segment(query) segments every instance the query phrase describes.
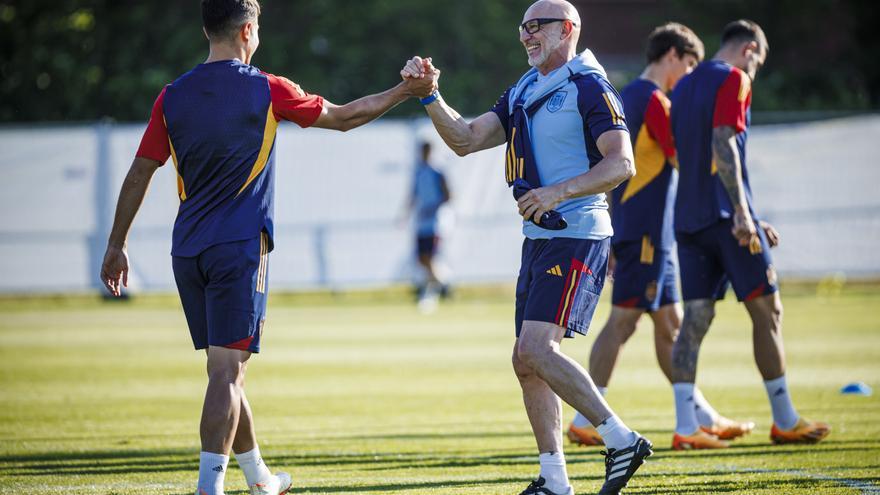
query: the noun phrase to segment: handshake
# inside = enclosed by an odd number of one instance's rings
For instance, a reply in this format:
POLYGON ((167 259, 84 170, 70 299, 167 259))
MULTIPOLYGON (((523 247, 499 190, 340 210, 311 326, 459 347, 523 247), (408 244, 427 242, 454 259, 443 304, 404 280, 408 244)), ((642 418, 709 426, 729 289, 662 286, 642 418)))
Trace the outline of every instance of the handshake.
POLYGON ((416 56, 408 60, 400 72, 404 87, 409 95, 421 98, 426 98, 439 89, 438 82, 440 74, 440 70, 434 67, 430 57, 426 58, 416 56))

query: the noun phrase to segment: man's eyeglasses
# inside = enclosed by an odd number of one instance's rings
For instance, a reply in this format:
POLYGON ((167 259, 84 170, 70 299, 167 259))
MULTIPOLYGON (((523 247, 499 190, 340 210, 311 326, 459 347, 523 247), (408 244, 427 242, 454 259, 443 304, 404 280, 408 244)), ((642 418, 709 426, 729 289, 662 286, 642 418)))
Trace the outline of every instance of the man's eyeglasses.
POLYGON ((544 24, 556 22, 562 22, 567 21, 572 22, 572 25, 575 25, 574 22, 568 19, 554 18, 537 18, 526 21, 519 26, 520 33, 525 32, 529 34, 533 34, 539 31, 544 24))

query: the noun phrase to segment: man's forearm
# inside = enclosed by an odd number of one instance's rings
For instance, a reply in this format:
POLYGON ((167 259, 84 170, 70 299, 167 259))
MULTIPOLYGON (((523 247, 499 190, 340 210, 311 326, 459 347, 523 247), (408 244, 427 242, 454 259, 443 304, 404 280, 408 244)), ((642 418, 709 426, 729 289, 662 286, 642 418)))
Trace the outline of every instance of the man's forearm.
POLYGON ((142 203, 145 196, 154 171, 156 167, 151 168, 149 164, 137 163, 142 159, 136 158, 123 183, 118 200, 112 229, 108 241, 108 245, 121 249, 125 247, 129 231, 134 218, 142 203))
POLYGON ((568 199, 609 192, 633 175, 634 171, 632 160, 622 155, 607 156, 587 172, 561 183, 564 199, 568 199))
POLYGON ((471 149, 471 142, 472 130, 469 123, 455 110, 443 101, 442 98, 438 98, 435 102, 426 106, 426 110, 434 126, 438 133, 450 149, 460 156, 463 156, 469 153, 471 149))
POLYGON ((733 128, 725 126, 713 129, 712 146, 713 156, 719 177, 728 195, 732 205, 739 208, 747 209, 747 205, 743 183, 741 165, 735 139, 736 132, 733 128))
POLYGON ((360 98, 342 106, 343 114, 343 126, 342 130, 349 130, 363 125, 377 118, 404 101, 410 96, 404 88, 404 84, 401 83, 396 86, 381 93, 370 95, 360 98))

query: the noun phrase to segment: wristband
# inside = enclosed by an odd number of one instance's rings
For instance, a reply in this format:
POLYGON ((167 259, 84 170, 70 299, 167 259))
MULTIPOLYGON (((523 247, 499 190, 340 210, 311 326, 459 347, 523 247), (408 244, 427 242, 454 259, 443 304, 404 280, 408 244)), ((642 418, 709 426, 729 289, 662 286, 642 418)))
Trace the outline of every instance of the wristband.
POLYGON ((440 96, 439 90, 435 90, 433 93, 428 96, 424 98, 420 98, 420 103, 423 105, 427 105, 433 102, 439 98, 440 96))

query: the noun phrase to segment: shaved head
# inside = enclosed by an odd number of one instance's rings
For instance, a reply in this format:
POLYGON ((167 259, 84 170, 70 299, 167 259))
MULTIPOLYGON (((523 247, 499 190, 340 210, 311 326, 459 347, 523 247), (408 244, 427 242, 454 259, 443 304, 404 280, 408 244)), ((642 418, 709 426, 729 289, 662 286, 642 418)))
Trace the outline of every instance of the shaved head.
POLYGON ((535 18, 544 17, 548 17, 568 19, 574 22, 578 28, 582 25, 577 9, 569 2, 565 0, 538 0, 529 7, 525 13, 523 21, 535 18))

